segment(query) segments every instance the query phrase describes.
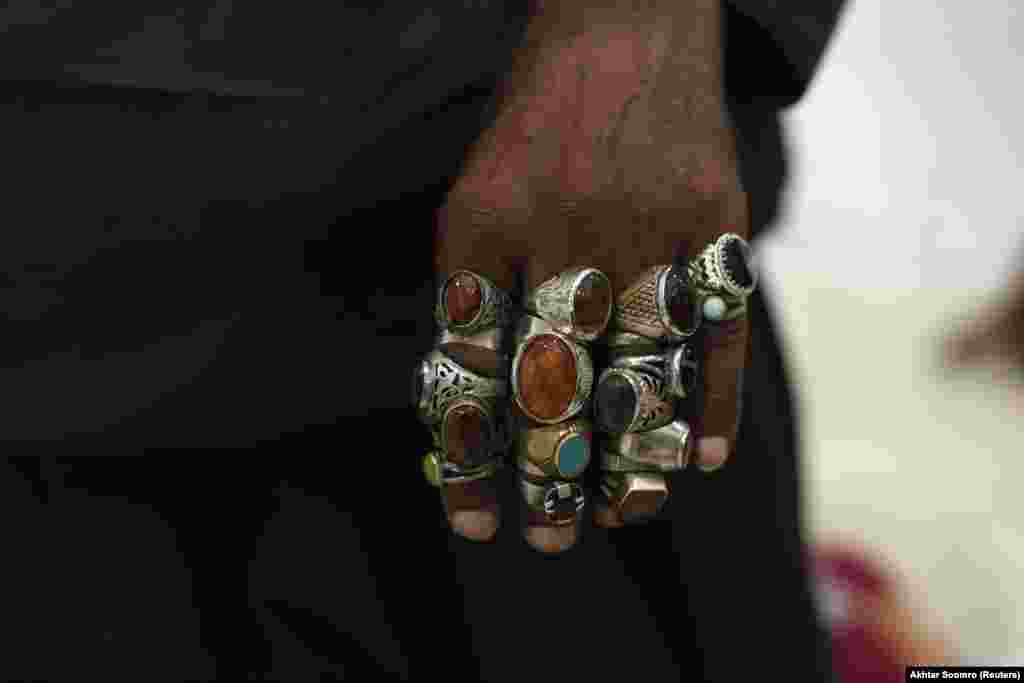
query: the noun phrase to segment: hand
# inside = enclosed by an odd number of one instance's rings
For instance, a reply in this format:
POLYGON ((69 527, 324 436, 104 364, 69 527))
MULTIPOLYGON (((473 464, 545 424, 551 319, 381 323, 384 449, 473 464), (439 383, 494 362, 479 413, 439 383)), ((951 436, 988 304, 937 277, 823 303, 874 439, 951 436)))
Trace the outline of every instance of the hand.
POLYGON ((1024 370, 1024 270, 1012 277, 996 303, 980 311, 958 330, 948 336, 946 340, 945 356, 947 364, 952 367, 962 367, 980 365, 994 365, 1018 372, 1024 370))
MULTIPOLYGON (((500 93, 497 119, 477 142, 438 216, 435 264, 441 281, 458 268, 476 271, 507 291, 531 287, 571 266, 594 266, 608 275, 616 295, 651 265, 686 262, 725 231, 749 237, 746 197, 739 185, 733 135, 722 103, 718 1, 667 3, 619 17, 572 14, 561 4, 556 17, 541 13, 530 27, 524 47, 500 93)), ((718 468, 727 460, 736 437, 741 376, 747 355, 748 322, 743 317, 707 333, 703 357, 704 397, 701 414, 689 417, 698 440, 697 463, 704 469, 718 468)), ((445 504, 454 530, 469 539, 488 540, 496 533, 500 512, 493 480, 444 487, 445 504)), ((578 524, 567 527, 527 526, 525 537, 534 548, 553 553, 571 547, 578 535, 578 524)), ((473 370, 493 370, 498 360, 486 350, 463 347, 445 350, 473 370)), ((622 526, 623 520, 607 507, 597 506, 595 522, 604 527, 622 526)))

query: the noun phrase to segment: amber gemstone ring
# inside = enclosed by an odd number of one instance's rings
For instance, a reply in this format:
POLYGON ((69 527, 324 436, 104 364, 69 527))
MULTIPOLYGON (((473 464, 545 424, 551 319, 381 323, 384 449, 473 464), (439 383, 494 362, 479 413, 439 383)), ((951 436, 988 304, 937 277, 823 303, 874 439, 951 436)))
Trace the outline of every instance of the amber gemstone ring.
POLYGON ((604 446, 601 458, 601 468, 610 471, 675 471, 684 469, 689 463, 693 452, 693 440, 689 424, 682 420, 677 419, 662 427, 645 432, 625 433, 610 435, 604 446))
POLYGON ((649 269, 642 274, 617 297, 611 324, 612 329, 637 335, 664 344, 685 340, 695 334, 702 320, 701 302, 690 285, 686 268, 676 265, 659 265, 649 269))
POLYGON ((602 493, 607 497, 610 506, 617 511, 624 521, 628 523, 647 520, 658 515, 669 496, 668 486, 663 475, 649 472, 635 473, 610 472, 604 476, 601 486, 602 493))
POLYGON ((675 399, 666 392, 664 380, 655 374, 636 369, 609 367, 601 373, 594 392, 595 424, 602 432, 615 433, 649 431, 666 425, 675 418, 675 399))
POLYGON ((511 380, 514 399, 527 418, 542 424, 555 424, 573 417, 582 411, 591 395, 594 373, 592 360, 586 348, 566 335, 556 331, 545 321, 530 315, 523 315, 516 330, 516 352, 512 363, 511 380))
POLYGON ((464 337, 470 337, 489 329, 503 327, 510 320, 511 302, 510 295, 498 287, 485 277, 472 271, 463 269, 452 272, 438 290, 438 296, 435 306, 435 318, 440 328, 464 337))
POLYGON ((591 267, 576 267, 564 271, 534 287, 524 298, 524 307, 526 311, 548 322, 554 330, 582 342, 594 342, 605 330, 612 314, 612 286, 607 276, 599 270, 591 267))

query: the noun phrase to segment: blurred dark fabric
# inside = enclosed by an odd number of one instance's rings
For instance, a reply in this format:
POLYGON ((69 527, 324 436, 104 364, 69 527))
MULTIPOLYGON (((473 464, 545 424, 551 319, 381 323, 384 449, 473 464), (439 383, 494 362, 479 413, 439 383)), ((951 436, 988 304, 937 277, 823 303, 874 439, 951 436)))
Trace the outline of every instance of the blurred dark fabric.
MULTIPOLYGON (((10 457, 2 466, 6 554, 14 568, 5 617, 16 627, 0 664, 3 679, 208 680, 424 679, 438 675, 496 681, 586 675, 734 681, 751 661, 769 661, 796 678, 826 678, 829 658, 813 614, 801 548, 794 412, 778 341, 761 295, 754 298, 756 363, 746 381, 744 420, 738 459, 714 478, 680 475, 666 521, 610 534, 590 530, 581 545, 560 558, 540 557, 518 540, 513 489, 506 487, 509 514, 496 545, 472 545, 448 534, 436 495, 419 478, 417 455, 428 441, 405 402, 409 368, 430 343, 432 280, 430 261, 433 214, 456 175, 468 146, 489 120, 488 100, 525 25, 523 3, 429 3, 326 6, 316 3, 234 7, 227 1, 145 8, 64 1, 51 5, 19 1, 0 9, 0 121, 4 128, 0 316, 0 436, 10 457), (559 629, 555 643, 544 639, 549 624, 559 629), (780 649, 768 633, 786 635, 780 649)), ((756 230, 774 221, 786 173, 778 110, 802 95, 833 24, 837 8, 793 1, 766 6, 735 1, 727 12, 727 83, 756 230)))

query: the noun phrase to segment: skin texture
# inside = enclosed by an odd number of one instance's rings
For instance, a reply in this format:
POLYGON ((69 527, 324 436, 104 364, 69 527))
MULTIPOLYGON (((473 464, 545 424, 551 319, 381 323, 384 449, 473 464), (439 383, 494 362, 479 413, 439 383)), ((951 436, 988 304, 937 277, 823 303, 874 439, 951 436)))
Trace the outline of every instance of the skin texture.
MULTIPOLYGON (((538 8, 512 69, 498 92, 498 116, 470 151, 462 173, 438 214, 435 264, 440 276, 464 267, 480 272, 510 291, 534 286, 569 266, 596 266, 608 275, 616 295, 651 265, 689 260, 724 231, 749 236, 746 198, 739 186, 733 133, 723 106, 719 2, 715 0, 672 0, 593 8, 581 2, 546 3, 538 8)), ((718 450, 698 447, 698 464, 720 467, 735 440, 739 387, 747 351, 748 323, 742 320, 708 332, 705 353, 705 405, 694 426, 697 436, 717 437, 718 450)), ((476 541, 492 538, 498 523, 493 481, 446 488, 445 503, 455 531, 476 541)), ((546 553, 564 550, 578 537, 578 525, 556 529, 542 527, 534 518, 525 530, 527 542, 546 553)), ((594 520, 603 527, 621 526, 616 514, 597 505, 594 520)))

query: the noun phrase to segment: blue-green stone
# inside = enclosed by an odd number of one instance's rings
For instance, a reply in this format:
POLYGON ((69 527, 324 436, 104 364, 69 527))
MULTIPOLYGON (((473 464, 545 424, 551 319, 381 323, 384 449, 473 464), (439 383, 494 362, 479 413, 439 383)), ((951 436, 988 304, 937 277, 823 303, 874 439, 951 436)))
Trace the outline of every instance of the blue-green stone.
POLYGON ((556 461, 559 470, 565 477, 575 477, 582 473, 590 459, 590 449, 589 440, 581 435, 574 435, 563 441, 559 448, 556 461))

